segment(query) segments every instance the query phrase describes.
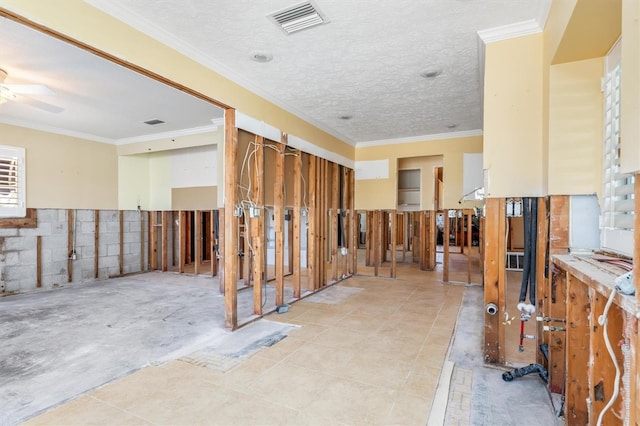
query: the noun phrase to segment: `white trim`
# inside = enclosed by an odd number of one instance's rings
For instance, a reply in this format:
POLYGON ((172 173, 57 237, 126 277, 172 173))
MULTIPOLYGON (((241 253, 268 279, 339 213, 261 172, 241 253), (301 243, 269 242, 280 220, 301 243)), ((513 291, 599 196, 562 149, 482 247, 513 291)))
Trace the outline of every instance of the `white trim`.
POLYGON ((133 137, 114 140, 112 143, 116 145, 125 145, 134 143, 152 141, 160 139, 171 138, 213 132, 217 131, 219 127, 216 123, 211 125, 203 126, 173 131, 169 131, 161 133, 151 134, 133 137))
POLYGON ((106 0, 85 0, 85 2, 171 48, 237 84, 292 114, 350 145, 354 145, 355 141, 318 121, 295 108, 263 91, 261 87, 240 76, 223 64, 211 58, 202 52, 172 35, 163 29, 147 21, 132 13, 127 9, 114 4, 106 0))
POLYGON ((236 127, 254 134, 276 142, 280 142, 282 132, 278 129, 262 121, 256 119, 244 114, 237 110, 235 112, 236 127))
POLYGON ((333 152, 313 144, 294 135, 288 135, 288 146, 292 147, 328 160, 338 164, 342 165, 351 169, 355 169, 355 161, 333 152))
POLYGON ((405 143, 410 143, 441 140, 469 137, 482 136, 484 132, 480 129, 475 130, 463 131, 437 134, 425 135, 403 138, 378 140, 356 143, 356 148, 360 148, 405 143))
POLYGON ((546 23, 547 20, 550 12, 552 0, 541 0, 541 3, 539 7, 539 12, 537 21, 539 26, 544 30, 546 23))
POLYGON ((543 29, 536 19, 532 19, 520 22, 478 31, 478 36, 485 44, 510 39, 530 35, 542 32, 543 29))

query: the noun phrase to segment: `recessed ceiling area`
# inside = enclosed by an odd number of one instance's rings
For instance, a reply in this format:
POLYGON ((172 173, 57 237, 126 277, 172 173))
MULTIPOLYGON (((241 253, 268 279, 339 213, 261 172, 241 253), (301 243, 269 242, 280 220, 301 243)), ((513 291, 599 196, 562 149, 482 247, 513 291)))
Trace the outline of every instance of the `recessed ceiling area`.
POLYGON ((216 105, 198 98, 107 60, 78 47, 6 18, 0 18, 0 68, 8 73, 4 83, 12 87, 16 85, 43 85, 52 93, 36 94, 16 94, 15 99, 0 104, 0 122, 43 130, 103 142, 117 144, 169 135, 209 131, 222 121, 224 111, 216 105), (152 126, 144 123, 152 119, 163 121, 152 126), (46 106, 56 107, 54 111, 46 106))
POLYGON ((390 140, 448 133, 478 131, 482 130, 481 85, 477 31, 534 20, 542 29, 551 0, 424 0, 388 0, 375 2, 334 0, 314 0, 312 5, 321 11, 325 23, 288 34, 273 24, 272 14, 300 4, 294 0, 213 2, 204 0, 86 0, 92 5, 170 46, 348 143, 390 140), (272 61, 251 60, 252 52, 268 52, 272 61), (422 74, 436 71, 435 79, 422 74), (353 116, 350 120, 341 119, 346 115, 353 116))

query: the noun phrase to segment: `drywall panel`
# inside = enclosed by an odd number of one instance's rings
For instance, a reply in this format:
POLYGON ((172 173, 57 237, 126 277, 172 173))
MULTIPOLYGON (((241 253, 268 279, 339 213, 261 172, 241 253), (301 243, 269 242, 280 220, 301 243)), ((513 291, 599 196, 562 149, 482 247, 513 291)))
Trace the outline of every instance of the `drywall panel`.
POLYGON ((543 34, 540 33, 486 44, 485 69, 484 117, 484 166, 487 176, 485 197, 540 196, 546 192, 546 182, 543 142, 543 34))
POLYGON ((640 116, 640 67, 640 24, 637 17, 640 13, 640 3, 636 1, 624 1, 623 5, 622 20, 622 29, 621 88, 623 93, 621 97, 621 167, 623 172, 635 172, 640 171, 640 120, 636 119, 640 116))
POLYGON ((214 145, 221 145, 224 141, 224 126, 220 125, 213 131, 209 131, 201 133, 159 138, 147 141, 123 144, 117 146, 117 151, 118 155, 123 155, 144 154, 152 152, 171 150, 201 146, 214 145))
POLYGON ((355 180, 384 179, 389 179, 389 160, 373 160, 369 161, 355 161, 355 180))
POLYGON ((594 194, 602 191, 602 172, 603 98, 601 90, 601 80, 604 70, 604 58, 594 59, 563 64, 553 65, 550 70, 549 125, 548 191, 550 195, 594 194))
POLYGON ((161 152, 149 155, 149 204, 150 202, 149 210, 171 210, 171 152, 161 152))
POLYGON ((463 197, 473 199, 474 193, 477 189, 484 187, 483 160, 483 155, 480 153, 463 153, 463 197))
POLYGON ((180 188, 202 186, 217 186, 217 147, 213 145, 175 150, 171 151, 171 184, 172 188, 180 188))
POLYGON ((600 218, 600 210, 598 202, 598 198, 594 195, 575 195, 570 198, 570 230, 569 234, 570 242, 570 247, 572 251, 590 250, 596 250, 601 247, 600 240, 599 222, 600 218))
POLYGON ((97 142, 10 125, 0 124, 0 144, 25 148, 26 156, 27 207, 36 208, 114 209, 118 207, 118 164, 115 146, 97 142))

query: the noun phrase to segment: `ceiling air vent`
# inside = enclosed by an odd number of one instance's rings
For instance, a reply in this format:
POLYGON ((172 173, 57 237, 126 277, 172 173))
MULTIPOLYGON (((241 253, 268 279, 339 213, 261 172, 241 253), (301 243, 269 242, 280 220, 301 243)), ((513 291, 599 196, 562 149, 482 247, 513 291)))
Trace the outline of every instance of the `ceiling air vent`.
POLYGON ((328 21, 321 13, 315 5, 311 2, 304 2, 276 12, 267 16, 271 20, 287 34, 289 34, 323 24, 328 23, 328 21))
POLYGON ((146 121, 143 123, 150 125, 156 125, 164 123, 165 122, 159 119, 152 119, 147 121, 146 121))

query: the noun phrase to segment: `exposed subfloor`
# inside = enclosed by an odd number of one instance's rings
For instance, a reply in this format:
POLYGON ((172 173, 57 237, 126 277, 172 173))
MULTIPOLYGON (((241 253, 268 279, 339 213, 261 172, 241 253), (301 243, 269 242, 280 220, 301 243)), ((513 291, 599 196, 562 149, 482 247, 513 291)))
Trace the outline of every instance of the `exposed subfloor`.
MULTIPOLYGON (((5 326, 0 332, 0 425, 13 425, 29 419, 26 424, 215 424, 260 425, 279 424, 348 425, 365 424, 426 425, 433 402, 438 384, 460 310, 456 339, 448 357, 455 362, 447 421, 453 421, 452 413, 462 414, 465 408, 454 408, 456 393, 469 392, 468 416, 456 424, 551 425, 554 420, 545 388, 536 376, 505 384, 500 378, 501 371, 482 367, 481 329, 482 307, 482 288, 442 285, 439 272, 422 272, 414 265, 401 264, 396 279, 355 276, 295 303, 286 314, 271 314, 231 334, 223 328, 223 300, 211 278, 151 273, 47 292, 0 298, 0 320, 5 326), (519 419, 501 412, 520 413, 519 419)), ((252 292, 240 292, 238 304, 252 305, 252 292)))

